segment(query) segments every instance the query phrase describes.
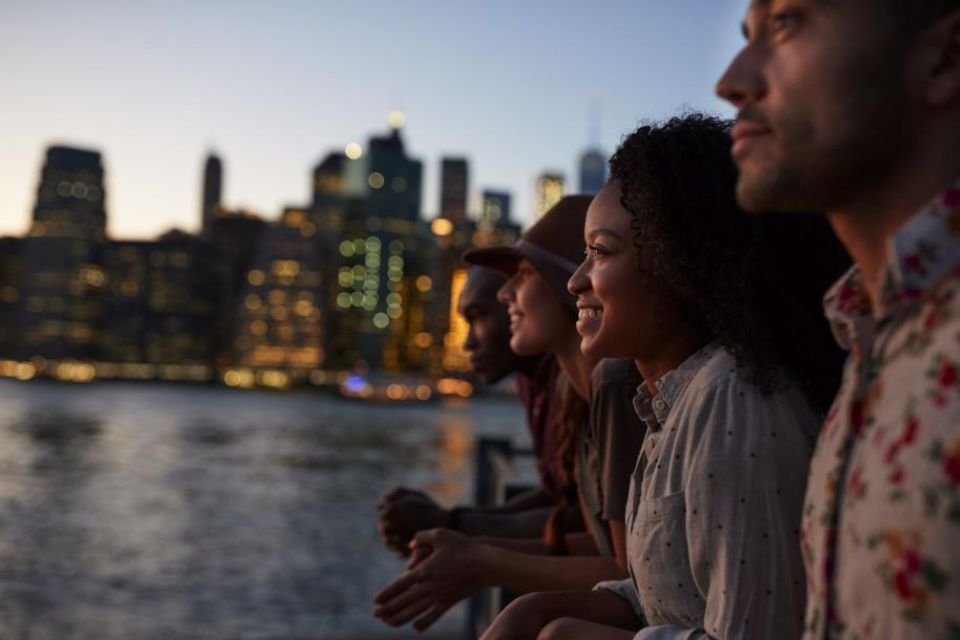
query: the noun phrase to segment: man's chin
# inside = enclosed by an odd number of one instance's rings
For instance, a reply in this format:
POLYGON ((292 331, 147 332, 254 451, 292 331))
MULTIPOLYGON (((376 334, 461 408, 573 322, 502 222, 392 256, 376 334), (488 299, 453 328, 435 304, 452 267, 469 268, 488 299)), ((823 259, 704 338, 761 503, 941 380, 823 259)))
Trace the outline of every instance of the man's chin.
POLYGON ((764 176, 742 172, 738 180, 736 188, 736 197, 738 205, 745 211, 749 213, 758 213, 780 211, 784 209, 783 197, 778 197, 777 189, 773 187, 771 180, 764 176))

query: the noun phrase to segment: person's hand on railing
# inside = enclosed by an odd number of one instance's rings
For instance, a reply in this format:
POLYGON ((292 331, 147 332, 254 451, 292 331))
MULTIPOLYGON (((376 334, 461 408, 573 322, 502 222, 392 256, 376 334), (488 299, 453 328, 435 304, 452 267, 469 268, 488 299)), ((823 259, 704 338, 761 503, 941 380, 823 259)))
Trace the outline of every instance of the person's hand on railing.
POLYGON ((384 496, 378 504, 378 529, 384 545, 402 557, 408 556, 410 552, 410 542, 415 534, 419 531, 445 526, 449 519, 451 513, 437 504, 432 498, 422 491, 399 487, 384 496))
POLYGON ((422 632, 430 626, 457 602, 471 595, 483 585, 480 567, 484 566, 481 557, 488 546, 471 541, 467 536, 444 529, 417 532, 411 544, 412 557, 405 572, 388 584, 374 599, 374 615, 392 626, 402 626, 415 619, 414 628, 422 632))

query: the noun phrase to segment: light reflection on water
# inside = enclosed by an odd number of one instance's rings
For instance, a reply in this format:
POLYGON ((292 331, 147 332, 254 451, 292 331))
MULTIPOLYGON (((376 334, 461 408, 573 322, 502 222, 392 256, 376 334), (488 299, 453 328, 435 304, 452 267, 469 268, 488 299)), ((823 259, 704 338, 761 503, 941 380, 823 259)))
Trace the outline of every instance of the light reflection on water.
MULTIPOLYGON (((335 400, 311 394, 274 394, 199 387, 105 384, 78 386, 0 381, 0 638, 54 639, 77 638, 362 638, 392 634, 370 615, 372 596, 402 565, 380 547, 375 528, 375 501, 387 489, 398 484, 427 487, 447 503, 462 499, 470 479, 473 436, 480 434, 522 436, 520 408, 513 402, 483 401, 457 406, 371 406, 335 400)), ((450 635, 462 627, 459 615, 441 622, 437 633, 450 635)))

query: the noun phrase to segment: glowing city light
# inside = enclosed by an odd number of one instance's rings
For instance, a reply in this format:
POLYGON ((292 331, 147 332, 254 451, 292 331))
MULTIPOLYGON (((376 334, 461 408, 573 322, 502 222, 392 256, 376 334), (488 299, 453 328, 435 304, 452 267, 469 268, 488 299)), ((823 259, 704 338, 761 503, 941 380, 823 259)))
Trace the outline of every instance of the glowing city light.
POLYGON ((359 159, 362 155, 362 149, 361 145, 355 142, 351 142, 346 145, 344 151, 345 155, 351 160, 355 160, 359 159))
POLYGON ((419 291, 423 293, 429 292, 432 288, 432 280, 429 276, 421 275, 416 280, 416 286, 419 291))
POLYGON ((450 235, 453 231, 453 224, 449 219, 443 218, 435 218, 431 224, 431 230, 435 235, 443 237, 450 235))
POLYGON ((388 122, 390 127, 394 129, 399 129, 405 126, 406 121, 406 117, 403 111, 399 110, 392 110, 388 116, 388 122))
POLYGON ((375 171, 371 173, 368 177, 368 183, 370 187, 376 190, 382 188, 385 182, 384 176, 380 173, 375 171))

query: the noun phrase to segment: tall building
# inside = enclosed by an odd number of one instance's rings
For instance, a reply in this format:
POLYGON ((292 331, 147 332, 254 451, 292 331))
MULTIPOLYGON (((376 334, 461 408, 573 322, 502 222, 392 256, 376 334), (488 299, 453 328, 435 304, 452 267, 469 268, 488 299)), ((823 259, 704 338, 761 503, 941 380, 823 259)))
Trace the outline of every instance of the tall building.
POLYGON ((400 127, 393 127, 388 135, 370 138, 366 151, 357 158, 348 162, 345 173, 344 197, 363 200, 365 215, 414 222, 420 218, 422 178, 422 163, 406 155, 400 127))
MULTIPOLYGON (((338 284, 338 270, 341 265, 341 256, 338 248, 341 243, 347 202, 345 194, 348 164, 362 156, 362 146, 351 142, 343 152, 330 152, 313 169, 311 186, 312 202, 309 213, 310 223, 302 231, 308 235, 314 234, 314 243, 321 258, 320 269, 325 286, 321 294, 323 313, 324 356, 323 360, 325 368, 337 367, 346 368, 352 365, 351 352, 353 348, 337 338, 337 333, 348 324, 342 313, 337 312, 337 296, 341 292, 338 284)), ((353 207, 357 208, 355 198, 353 207)))
POLYGON ((482 194, 479 220, 488 223, 493 226, 504 224, 508 224, 512 221, 511 214, 511 194, 507 192, 488 190, 484 190, 482 194))
POLYGON ((268 227, 261 237, 243 290, 235 348, 236 364, 251 369, 261 385, 282 386, 303 381, 312 371, 325 365, 324 324, 326 312, 326 290, 322 267, 322 257, 313 236, 313 225, 306 209, 289 208, 284 211, 281 221, 268 227))
MULTIPOLYGON (((428 347, 415 347, 411 355, 405 346, 419 344, 409 332, 418 324, 410 321, 411 303, 420 296, 416 278, 425 273, 430 249, 423 241, 425 225, 420 219, 422 163, 408 156, 404 146, 399 119, 391 118, 391 132, 385 136, 371 137, 366 149, 348 149, 342 205, 342 226, 337 237, 335 281, 329 342, 330 368, 363 368, 397 370, 419 367, 408 363, 417 360, 428 347)), ((430 323, 430 314, 426 312, 422 321, 430 323)))
POLYGON ((565 181, 562 174, 546 172, 537 177, 536 182, 535 207, 535 219, 539 219, 543 214, 554 206, 565 194, 565 181))
POLYGON ((9 237, 2 237, 0 241, 0 358, 12 358, 16 356, 17 346, 20 340, 19 311, 23 274, 22 257, 21 253, 23 241, 19 238, 9 237))
POLYGON ((212 152, 207 156, 204 168, 203 177, 201 211, 202 231, 201 235, 206 238, 212 238, 214 220, 219 214, 223 206, 222 200, 223 172, 222 160, 212 152))
POLYGON ((97 325, 102 311, 102 298, 106 277, 100 262, 100 252, 104 244, 106 223, 104 173, 99 152, 60 146, 48 147, 41 174, 31 228, 23 244, 23 281, 20 319, 23 328, 20 357, 39 356, 52 359, 87 358, 94 356, 97 325))
MULTIPOLYGON (((102 253, 104 269, 107 275, 104 315, 99 334, 99 359, 119 366, 128 364, 137 365, 147 362, 146 335, 150 312, 151 253, 157 248, 154 241, 116 241, 108 244, 102 253)), ((145 378, 153 377, 152 372, 143 374, 145 378)))
POLYGON ((512 221, 511 208, 511 194, 507 192, 488 190, 483 190, 481 201, 481 208, 473 238, 473 245, 480 248, 490 246, 496 246, 513 244, 520 236, 520 227, 512 221))
POLYGON ((467 216, 467 207, 469 187, 468 164, 466 159, 460 158, 443 158, 441 162, 440 185, 440 204, 439 215, 450 220, 456 224, 465 221, 467 216))
POLYGON ((580 156, 579 171, 579 194, 594 195, 602 189, 606 181, 606 159, 603 153, 597 149, 588 149, 580 156))

